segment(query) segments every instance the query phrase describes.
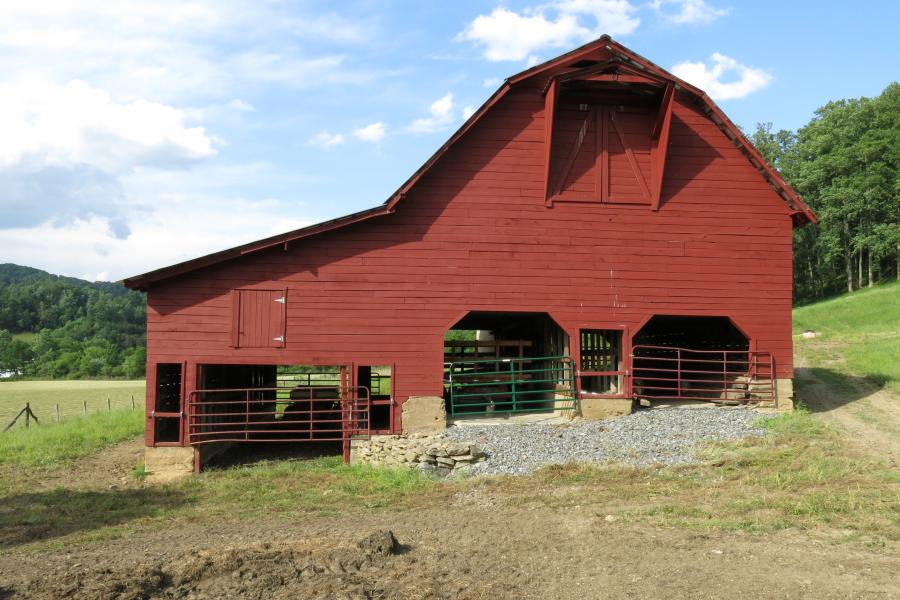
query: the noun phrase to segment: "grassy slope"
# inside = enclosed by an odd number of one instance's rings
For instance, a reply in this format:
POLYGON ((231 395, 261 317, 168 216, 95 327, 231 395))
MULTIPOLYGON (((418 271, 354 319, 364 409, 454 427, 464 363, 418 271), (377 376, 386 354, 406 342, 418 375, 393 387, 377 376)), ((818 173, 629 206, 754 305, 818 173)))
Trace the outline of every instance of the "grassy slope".
POLYGON ((26 402, 30 403, 33 411, 42 422, 51 422, 54 418, 55 405, 59 404, 61 418, 79 415, 83 412, 83 402, 87 401, 88 413, 94 413, 107 410, 107 397, 111 401, 113 408, 131 408, 131 397, 134 396, 137 412, 142 412, 145 396, 145 384, 144 380, 125 381, 121 380, 105 381, 80 380, 76 381, 0 381, 0 430, 24 407, 26 402))
POLYGON ((893 282, 795 309, 794 314, 794 330, 796 347, 814 366, 832 369, 843 374, 864 376, 895 391, 900 391, 900 282, 893 282), (813 339, 804 339, 798 335, 808 328, 815 331, 820 335, 813 339))

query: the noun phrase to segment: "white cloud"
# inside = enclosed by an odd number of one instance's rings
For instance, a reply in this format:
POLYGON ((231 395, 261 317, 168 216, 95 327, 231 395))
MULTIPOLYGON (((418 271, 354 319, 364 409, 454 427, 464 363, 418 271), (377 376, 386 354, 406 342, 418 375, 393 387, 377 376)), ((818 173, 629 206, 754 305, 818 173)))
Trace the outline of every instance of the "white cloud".
POLYGON ((711 63, 685 61, 677 64, 671 69, 672 73, 705 91, 715 100, 725 100, 742 98, 769 85, 773 78, 771 74, 763 70, 741 64, 734 59, 719 53, 714 53, 711 57, 711 63))
POLYGON ((355 137, 363 141, 370 142, 377 142, 384 138, 386 131, 385 125, 381 122, 375 122, 355 130, 353 134, 355 137))
POLYGON ((468 120, 472 115, 474 115, 477 109, 475 107, 469 106, 465 106, 463 109, 462 113, 463 117, 464 120, 468 120))
POLYGON ((708 24, 720 17, 728 14, 728 10, 716 8, 707 4, 705 0, 655 0, 649 5, 661 15, 673 24, 708 24), (674 5, 678 10, 674 13, 670 13, 663 10, 663 5, 674 5))
POLYGON ((115 101, 107 91, 94 88, 81 81, 73 81, 61 86, 44 81, 0 82, 0 131, 4 132, 0 140, 0 166, 8 167, 26 161, 52 166, 89 165, 110 173, 118 173, 139 165, 178 165, 212 156, 216 153, 213 142, 203 127, 191 127, 185 124, 185 114, 172 106, 141 100, 123 102, 115 101))
POLYGON ((499 86, 503 79, 497 78, 484 78, 482 84, 485 88, 493 88, 499 86))
POLYGON ((452 124, 454 120, 453 114, 454 104, 453 93, 448 93, 434 102, 429 106, 429 116, 416 119, 409 125, 407 129, 412 132, 419 133, 431 133, 444 130, 452 124))
POLYGON ((232 109, 239 112, 251 112, 255 111, 255 107, 251 104, 240 99, 234 99, 227 103, 227 106, 232 109))
POLYGON ((323 131, 318 133, 307 142, 311 145, 319 147, 328 148, 336 147, 345 141, 344 135, 339 133, 335 134, 325 131, 323 131))
POLYGON ((469 41, 484 48, 484 57, 491 61, 520 61, 534 56, 533 52, 547 48, 570 47, 597 37, 604 33, 612 35, 628 35, 638 27, 640 20, 634 16, 636 9, 628 0, 561 0, 546 5, 517 12, 501 7, 495 8, 490 14, 477 16, 455 39, 469 41))
POLYGON ((194 198, 189 202, 161 200, 154 212, 134 222, 130 236, 125 240, 111 234, 104 219, 97 217, 76 220, 66 225, 47 223, 32 227, 0 229, 0 246, 3 250, 3 260, 38 267, 52 272, 100 280, 116 280, 308 225, 312 224, 312 220, 297 218, 273 221, 273 214, 287 214, 290 208, 282 202, 275 201, 253 202, 237 198, 194 198))

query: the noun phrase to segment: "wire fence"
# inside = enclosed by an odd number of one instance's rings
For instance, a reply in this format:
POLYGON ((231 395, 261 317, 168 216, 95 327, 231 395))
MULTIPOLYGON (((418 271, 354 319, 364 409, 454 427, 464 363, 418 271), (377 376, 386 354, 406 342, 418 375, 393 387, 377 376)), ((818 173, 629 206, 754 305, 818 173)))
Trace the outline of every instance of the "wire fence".
POLYGON ((110 395, 103 399, 98 398, 94 400, 83 399, 77 402, 65 402, 43 403, 39 410, 28 401, 22 406, 17 407, 13 417, 3 419, 0 423, 3 432, 14 428, 23 427, 27 428, 34 424, 58 423, 68 419, 117 410, 144 411, 143 399, 136 398, 134 394, 127 398, 114 398, 110 395))

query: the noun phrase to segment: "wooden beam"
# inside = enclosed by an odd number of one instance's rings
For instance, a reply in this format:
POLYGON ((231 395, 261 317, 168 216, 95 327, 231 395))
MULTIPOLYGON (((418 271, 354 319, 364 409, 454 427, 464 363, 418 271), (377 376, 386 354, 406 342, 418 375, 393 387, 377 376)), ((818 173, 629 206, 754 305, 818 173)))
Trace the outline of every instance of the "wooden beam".
POLYGON ((626 156, 638 182, 641 190, 642 196, 646 201, 652 203, 652 196, 631 148, 627 141, 623 130, 618 125, 615 119, 615 112, 609 111, 610 121, 624 149, 626 156))
POLYGON ((549 87, 545 96, 544 121, 545 128, 544 153, 544 181, 545 199, 547 207, 552 207, 551 178, 553 127, 554 123, 555 109, 558 93, 558 84, 555 78, 551 79, 549 87))
POLYGON ((675 93, 674 86, 668 85, 664 94, 657 119, 652 133, 653 145, 653 167, 652 172, 653 178, 651 194, 651 203, 653 211, 660 210, 661 196, 673 110, 675 93))
POLYGON ((671 115, 671 105, 674 94, 674 85, 668 84, 665 89, 657 116, 651 134, 652 139, 658 139, 663 126, 663 123, 666 117, 671 115))
POLYGON ((591 119, 595 117, 597 107, 592 107, 589 111, 580 129, 574 144, 567 157, 562 170, 558 178, 554 183, 553 189, 553 193, 550 198, 560 193, 565 182, 572 168, 586 136, 591 119))

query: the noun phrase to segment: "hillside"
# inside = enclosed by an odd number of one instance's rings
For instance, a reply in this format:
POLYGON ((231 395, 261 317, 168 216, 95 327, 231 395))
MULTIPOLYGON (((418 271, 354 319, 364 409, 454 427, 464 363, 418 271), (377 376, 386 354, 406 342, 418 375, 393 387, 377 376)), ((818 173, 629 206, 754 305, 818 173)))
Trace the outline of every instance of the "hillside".
POLYGON ((108 282, 90 282, 74 278, 54 275, 37 269, 11 264, 1 264, 0 269, 0 371, 13 372, 30 377, 63 378, 112 377, 140 377, 144 372, 145 314, 145 299, 142 293, 130 291, 117 284, 108 282))
POLYGON ((794 329, 796 350, 811 366, 831 369, 841 374, 862 376, 895 391, 900 391, 900 282, 892 282, 794 309, 794 329), (800 335, 806 330, 817 331, 817 338, 805 339, 800 335))

